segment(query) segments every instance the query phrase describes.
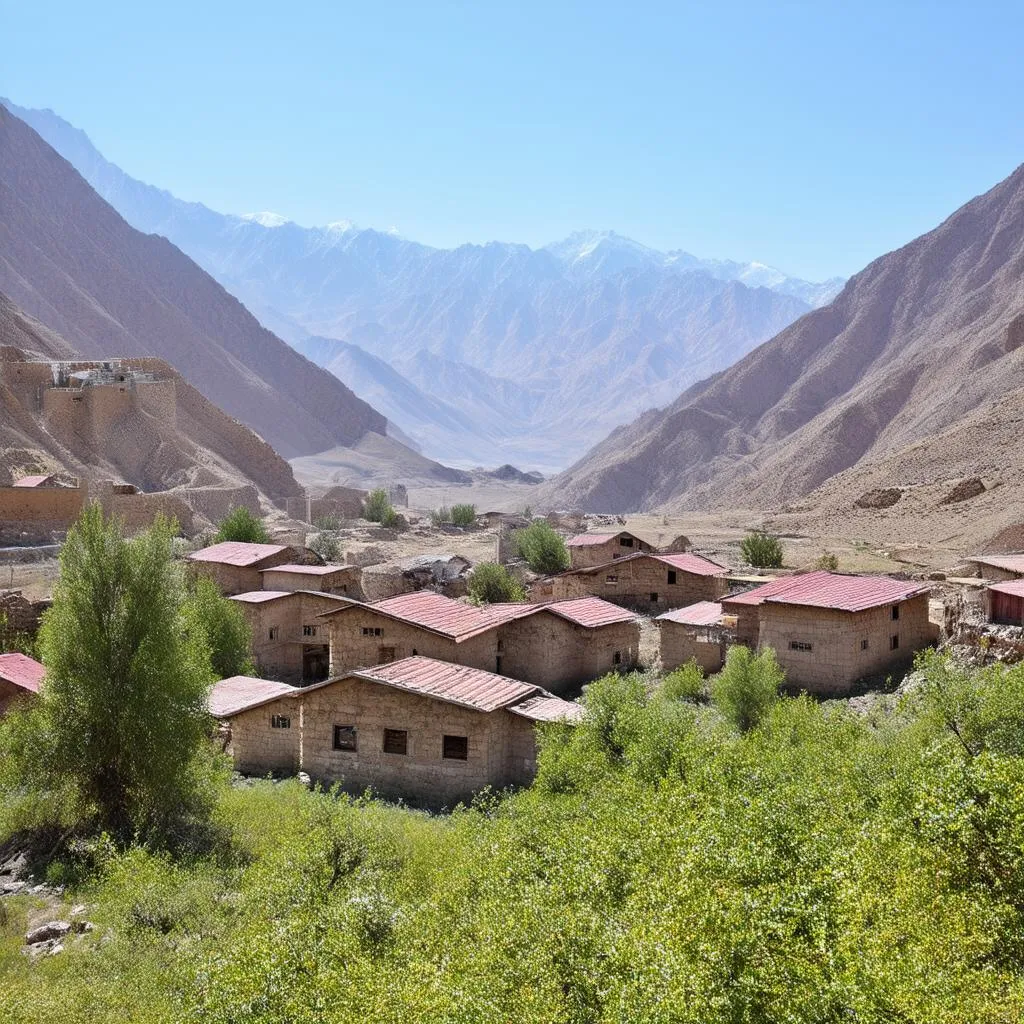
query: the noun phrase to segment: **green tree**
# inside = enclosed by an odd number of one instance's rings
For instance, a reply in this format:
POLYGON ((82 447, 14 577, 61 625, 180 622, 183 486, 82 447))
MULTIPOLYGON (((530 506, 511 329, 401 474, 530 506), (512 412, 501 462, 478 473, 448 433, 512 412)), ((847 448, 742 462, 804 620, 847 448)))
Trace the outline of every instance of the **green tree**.
POLYGON ((729 649, 723 670, 712 678, 710 686, 712 700, 724 717, 741 731, 746 731, 757 725, 778 697, 779 687, 785 682, 785 676, 777 661, 774 650, 769 647, 756 655, 746 646, 738 644, 729 649))
POLYGON ((382 487, 371 491, 368 495, 363 507, 363 516, 366 520, 387 525, 386 520, 396 514, 389 499, 388 492, 382 487))
POLYGON ((469 577, 468 586, 469 595, 475 601, 483 604, 525 601, 526 595, 523 586, 509 571, 505 566, 491 562, 477 564, 469 577))
POLYGON ((532 571, 547 575, 562 572, 570 566, 570 559, 567 547, 562 537, 544 520, 538 520, 515 534, 519 554, 525 559, 532 571))
POLYGON ((451 520, 454 525, 462 527, 472 526, 476 520, 476 506, 473 504, 456 504, 451 509, 451 520))
POLYGON ((212 676, 206 630, 189 629, 188 596, 182 568, 171 556, 176 524, 160 516, 149 530, 127 540, 116 521, 106 521, 98 504, 92 504, 70 530, 60 556, 60 575, 40 630, 39 646, 47 677, 36 712, 35 752, 26 759, 42 774, 29 781, 41 789, 71 788, 81 810, 95 814, 101 827, 123 838, 167 824, 179 816, 204 810, 203 743, 207 727, 206 699, 212 676))
POLYGON ((752 567, 761 568, 777 568, 783 565, 783 553, 781 544, 777 538, 757 529, 749 533, 740 543, 740 549, 743 560, 752 567))
POLYGON ((839 559, 833 552, 824 551, 815 562, 815 569, 824 570, 835 572, 839 570, 839 559))
POLYGON ((251 654, 251 630, 238 604, 222 596, 214 581, 201 576, 195 580, 186 605, 188 628, 204 635, 209 649, 211 665, 215 678, 220 679, 235 675, 253 675, 255 668, 251 654))
POLYGON ((662 681, 659 694, 666 699, 673 700, 697 700, 704 696, 706 689, 706 682, 702 671, 695 661, 690 661, 665 675, 662 681))
POLYGON ((254 543, 268 543, 271 539, 261 519, 244 506, 238 506, 230 511, 220 523, 218 531, 214 539, 216 543, 230 541, 254 543))
POLYGON ((341 555, 341 546, 338 538, 334 533, 321 530, 308 543, 308 548, 318 555, 327 563, 337 562, 341 555))

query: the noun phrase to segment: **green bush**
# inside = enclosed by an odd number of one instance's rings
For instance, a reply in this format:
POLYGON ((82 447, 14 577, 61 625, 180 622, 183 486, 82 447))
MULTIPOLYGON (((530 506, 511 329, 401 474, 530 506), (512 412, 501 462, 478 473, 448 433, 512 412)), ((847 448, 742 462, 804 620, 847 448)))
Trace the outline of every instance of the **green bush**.
POLYGON ((430 513, 431 523, 436 527, 452 524, 452 509, 446 505, 442 505, 430 513))
POLYGON ((468 582, 468 594, 475 602, 483 604, 514 602, 520 602, 526 600, 526 594, 522 585, 509 571, 506 567, 492 562, 484 562, 477 565, 470 575, 468 582))
POLYGON ((741 542, 740 549, 743 561, 755 568, 777 568, 783 565, 783 552, 781 544, 777 538, 759 530, 750 532, 741 542))
POLYGON ((185 607, 190 627, 203 637, 209 650, 211 665, 215 678, 221 679, 236 675, 253 675, 255 671, 251 653, 251 629, 238 603, 223 597, 213 580, 200 576, 193 583, 185 607))
POLYGON ((341 527, 342 521, 340 517, 332 513, 327 513, 313 518, 313 525, 317 531, 324 532, 337 532, 341 527))
POLYGON ((261 519, 244 506, 238 506, 230 511, 221 522, 214 539, 215 543, 226 542, 269 543, 270 537, 261 519))
POLYGON ((702 671, 694 660, 677 668, 663 677, 659 692, 664 698, 672 700, 685 700, 694 701, 703 698, 707 689, 706 681, 702 671))
POLYGON ((451 521, 455 526, 466 527, 474 525, 476 521, 476 507, 472 504, 456 504, 451 509, 451 521))
POLYGON ((341 558, 341 546, 338 537, 331 532, 321 531, 314 536, 308 543, 309 549, 315 553, 327 563, 335 563, 341 558))
POLYGON ((569 568, 570 558, 565 541, 546 520, 539 520, 514 534, 520 555, 524 558, 532 571, 540 574, 549 575, 562 572, 569 568))
POLYGON ((736 645, 729 649, 723 670, 711 679, 710 689, 712 700, 724 717, 739 730, 746 731, 758 724, 779 696, 779 688, 785 681, 784 673, 778 664, 774 650, 768 648, 755 655, 747 646, 736 645))
POLYGON ((393 516, 395 513, 386 490, 382 488, 371 490, 366 499, 363 508, 363 516, 366 520, 387 525, 385 521, 389 516, 393 516))

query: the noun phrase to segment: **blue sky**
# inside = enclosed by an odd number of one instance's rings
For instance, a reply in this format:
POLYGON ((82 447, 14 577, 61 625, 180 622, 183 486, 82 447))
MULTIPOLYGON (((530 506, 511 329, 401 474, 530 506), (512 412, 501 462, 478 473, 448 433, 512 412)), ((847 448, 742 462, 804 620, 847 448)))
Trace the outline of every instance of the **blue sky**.
POLYGON ((611 228, 658 248, 683 248, 702 256, 759 259, 809 279, 849 273, 932 226, 1024 162, 1023 5, 920 3, 743 3, 716 4, 504 3, 192 3, 13 4, 4 4, 0 92, 21 105, 50 107, 87 132, 104 154, 134 176, 226 212, 274 210, 307 225, 347 219, 440 246, 496 239, 540 245, 580 228, 611 228))

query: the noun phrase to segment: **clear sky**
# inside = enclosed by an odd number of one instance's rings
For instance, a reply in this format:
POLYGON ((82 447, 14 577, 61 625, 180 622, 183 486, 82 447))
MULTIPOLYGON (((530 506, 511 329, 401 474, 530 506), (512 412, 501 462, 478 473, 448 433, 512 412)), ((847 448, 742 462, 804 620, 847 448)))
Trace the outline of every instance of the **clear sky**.
POLYGON ((702 3, 493 3, 191 2, 18 3, 0 0, 0 92, 21 105, 50 107, 88 133, 103 154, 134 176, 226 212, 275 211, 306 225, 346 219, 440 246, 497 239, 541 245, 581 228, 609 228, 661 249, 682 248, 701 256, 758 259, 812 280, 851 272, 929 228, 1024 162, 1024 4, 934 2, 702 3))

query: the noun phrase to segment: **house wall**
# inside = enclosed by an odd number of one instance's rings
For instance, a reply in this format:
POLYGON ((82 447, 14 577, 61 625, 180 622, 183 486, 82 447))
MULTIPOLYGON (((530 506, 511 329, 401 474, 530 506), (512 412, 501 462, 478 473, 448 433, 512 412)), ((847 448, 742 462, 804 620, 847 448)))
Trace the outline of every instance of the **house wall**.
POLYGON ((1022 578, 1020 573, 990 565, 977 562, 969 562, 968 564, 972 566, 975 575, 983 579, 1000 582, 1022 578))
POLYGON ((724 663, 724 644, 706 629, 686 625, 665 620, 658 623, 660 634, 660 650, 663 670, 670 671, 694 660, 705 674, 709 675, 719 671, 724 663))
POLYGON ((757 648, 760 626, 760 608, 756 605, 732 605, 728 602, 722 601, 723 615, 734 616, 736 621, 733 631, 735 636, 736 642, 752 648, 757 648))
POLYGON ((244 567, 211 562, 193 561, 189 563, 195 573, 208 577, 214 581, 226 597, 263 589, 261 571, 259 570, 295 561, 295 551, 287 547, 284 552, 269 556, 253 566, 244 567))
POLYGON ((35 699, 36 695, 1 678, 0 679, 0 717, 2 717, 13 704, 16 700, 31 700, 35 699))
POLYGON ((676 570, 652 558, 639 558, 610 565, 605 570, 583 574, 567 574, 554 577, 551 581, 551 595, 556 601, 587 596, 597 596, 616 604, 637 609, 654 614, 706 600, 716 601, 728 591, 728 583, 723 576, 701 576, 676 570), (668 584, 670 570, 676 573, 676 584, 668 584), (657 595, 657 601, 651 601, 652 593, 657 595))
POLYGON ((358 792, 370 787, 386 796, 395 796, 431 806, 450 805, 489 785, 496 787, 527 783, 532 779, 535 760, 532 723, 505 711, 483 713, 379 684, 348 678, 309 692, 302 697, 302 768, 315 780, 340 783, 347 789, 358 792), (444 734, 468 737, 467 761, 444 759, 441 752, 444 734), (405 729, 408 733, 407 755, 383 753, 383 729, 405 729), (334 725, 354 725, 357 730, 357 752, 333 750, 334 725))
POLYGON ((301 703, 293 696, 288 696, 237 715, 231 719, 231 737, 229 749, 236 770, 244 774, 263 775, 270 773, 294 774, 300 767, 301 739, 301 703), (290 718, 290 728, 272 728, 271 722, 274 715, 283 715, 290 718))
POLYGON ((324 620, 330 623, 331 675, 336 676, 357 668, 374 666, 381 663, 381 648, 394 648, 394 661, 417 654, 446 662, 495 671, 497 651, 497 630, 491 630, 458 644, 453 640, 409 624, 386 617, 368 608, 351 608, 324 620), (363 636, 362 628, 381 629, 381 636, 363 636))
POLYGON ((326 597, 300 593, 296 593, 288 597, 261 603, 235 602, 244 614, 252 632, 252 653, 258 669, 263 676, 296 685, 316 681, 304 677, 304 648, 329 644, 329 628, 326 620, 318 617, 323 613, 334 609, 338 604, 326 597), (307 637, 304 632, 306 626, 315 632, 307 637), (276 637, 271 640, 270 629, 277 629, 276 637))
POLYGON ((354 566, 341 566, 329 574, 317 574, 307 575, 299 573, 267 571, 262 573, 262 589, 277 591, 311 590, 351 597, 359 599, 361 594, 360 581, 362 570, 354 566))
POLYGON ((570 554, 571 566, 574 569, 594 566, 641 551, 650 552, 654 550, 651 545, 627 533, 623 533, 602 544, 572 546, 568 548, 570 554), (632 538, 632 545, 625 545, 621 542, 632 538))
POLYGON ((760 607, 760 648, 773 647, 790 686, 821 694, 844 693, 859 679, 901 670, 910 663, 917 651, 935 642, 938 636, 938 627, 929 621, 927 593, 899 603, 899 620, 892 620, 892 604, 856 613, 765 602, 760 607), (789 646, 793 640, 811 644, 812 651, 795 651, 789 646), (890 650, 890 638, 899 635, 899 649, 890 650), (867 649, 862 649, 862 641, 867 641, 867 649))
POLYGON ((985 600, 988 621, 1000 624, 1024 625, 1024 598, 1017 596, 996 591, 987 590, 985 600))
POLYGON ((80 514, 87 499, 87 487, 81 486, 77 488, 47 487, 43 488, 13 487, 0 487, 0 539, 15 539, 26 532, 34 538, 55 531, 67 530, 80 514))

